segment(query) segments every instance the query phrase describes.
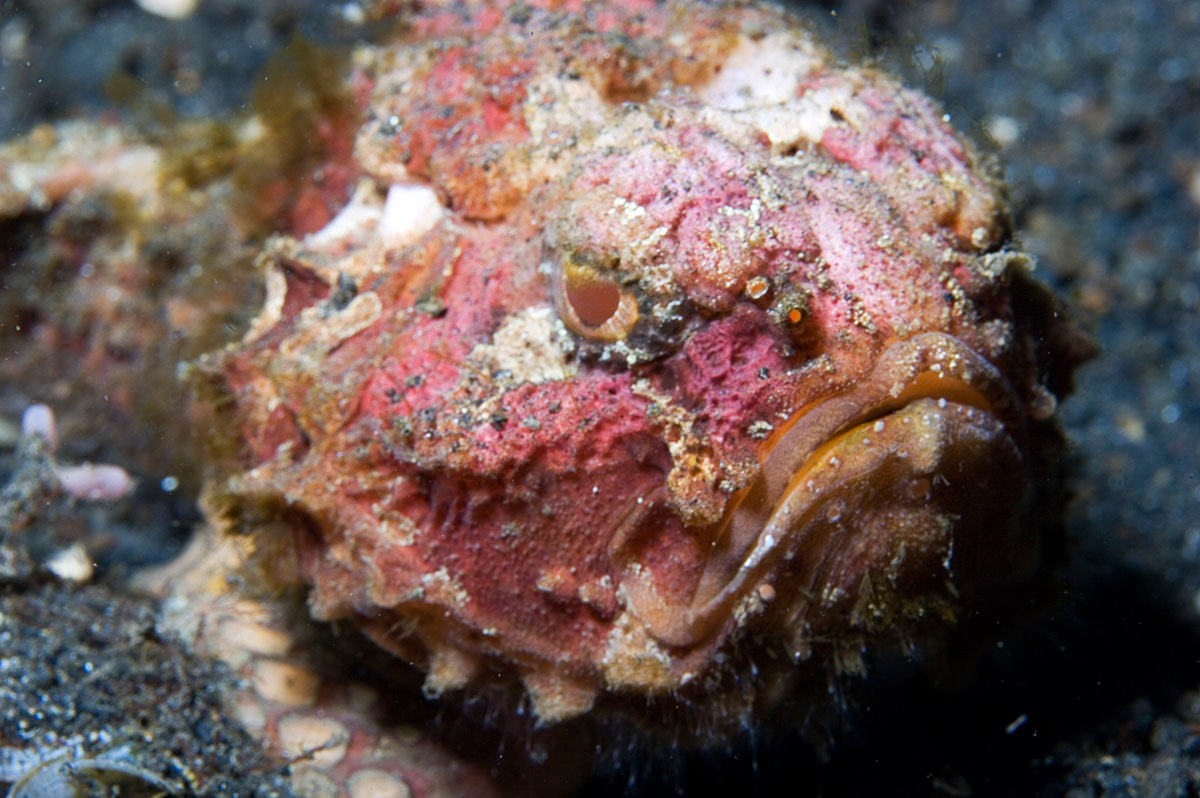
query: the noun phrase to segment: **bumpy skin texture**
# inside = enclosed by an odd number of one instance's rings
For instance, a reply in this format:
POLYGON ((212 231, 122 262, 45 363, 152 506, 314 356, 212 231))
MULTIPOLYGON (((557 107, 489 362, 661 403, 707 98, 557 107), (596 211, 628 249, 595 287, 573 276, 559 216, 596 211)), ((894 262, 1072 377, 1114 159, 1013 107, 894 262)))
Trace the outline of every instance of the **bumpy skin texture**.
POLYGON ((823 667, 856 668, 863 648, 902 644, 1010 594, 1036 572, 1040 545, 1031 510, 1044 463, 1060 442, 1051 415, 1081 349, 1020 253, 1009 250, 1001 190, 931 102, 872 70, 841 67, 783 12, 751 5, 650 3, 557 8, 455 4, 425 8, 402 39, 360 58, 359 85, 372 87, 355 153, 365 177, 348 208, 323 231, 302 240, 278 238, 264 251, 268 304, 244 341, 201 364, 228 391, 247 465, 224 484, 226 524, 275 518, 259 536, 263 551, 291 550, 317 618, 351 618, 383 646, 423 666, 433 694, 505 673, 519 675, 543 723, 584 713, 602 696, 690 695, 733 720, 773 695, 729 669, 752 668, 776 685, 823 667))

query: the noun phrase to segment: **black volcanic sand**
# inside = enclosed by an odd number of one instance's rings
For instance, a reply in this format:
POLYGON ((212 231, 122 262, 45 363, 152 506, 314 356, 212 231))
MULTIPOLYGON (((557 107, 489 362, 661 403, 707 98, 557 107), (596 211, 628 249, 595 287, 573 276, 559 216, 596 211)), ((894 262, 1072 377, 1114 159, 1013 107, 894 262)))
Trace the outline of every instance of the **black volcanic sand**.
POLYGON ((29 787, 24 798, 82 798, 104 794, 154 797, 165 786, 174 794, 208 798, 291 798, 293 794, 279 763, 272 761, 250 736, 223 716, 219 689, 234 679, 224 667, 188 656, 171 641, 161 639, 155 631, 157 609, 154 603, 97 586, 72 589, 51 584, 0 579, 0 671, 4 673, 0 696, 0 779, 18 756, 56 759, 77 745, 95 760, 103 783, 74 797, 29 787))
MULTIPOLYGON (((728 750, 688 756, 618 744, 584 795, 637 794, 970 795, 1193 796, 1200 790, 1200 6, 1195 0, 926 2, 850 1, 803 8, 832 32, 849 58, 870 57, 943 101, 959 129, 999 154, 1006 164, 1020 244, 1040 257, 1039 276, 1054 285, 1092 329, 1104 352, 1079 373, 1076 393, 1060 410, 1070 437, 1073 499, 1066 518, 1071 544, 1058 603, 986 654, 967 689, 941 689, 931 680, 880 672, 851 691, 856 706, 832 721, 832 742, 820 756, 795 734, 754 728, 728 750)), ((126 3, 81 0, 52 4, 0 0, 0 135, 12 135, 41 120, 105 108, 107 78, 122 71, 185 113, 213 114, 238 107, 265 58, 298 28, 328 40, 356 36, 339 3, 206 0, 200 13, 181 24, 152 18, 126 3)), ((23 602, 48 600, 47 588, 8 587, 23 602)), ((77 599, 94 611, 100 599, 92 592, 77 599)))

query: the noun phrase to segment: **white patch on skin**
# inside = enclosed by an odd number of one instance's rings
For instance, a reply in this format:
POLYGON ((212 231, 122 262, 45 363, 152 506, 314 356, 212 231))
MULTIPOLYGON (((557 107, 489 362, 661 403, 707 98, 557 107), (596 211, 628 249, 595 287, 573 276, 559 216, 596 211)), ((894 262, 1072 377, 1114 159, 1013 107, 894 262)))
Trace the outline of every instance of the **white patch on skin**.
POLYGON ((569 139, 570 135, 592 128, 601 129, 610 118, 609 107, 588 80, 571 80, 556 74, 540 74, 527 83, 528 101, 523 104, 524 120, 529 131, 531 140, 550 149, 573 146, 569 139))
POLYGON ((786 33, 773 33, 757 43, 745 38, 730 55, 719 74, 706 85, 697 90, 697 96, 714 109, 705 114, 711 122, 724 130, 732 123, 739 123, 769 138, 773 155, 798 147, 801 143, 818 143, 826 131, 837 122, 831 111, 843 113, 852 102, 855 81, 839 80, 835 85, 807 90, 801 95, 798 87, 805 77, 827 64, 827 57, 805 37, 786 33))
POLYGON ((377 231, 378 237, 385 248, 391 249, 404 247, 414 243, 441 221, 445 214, 445 209, 433 189, 426 185, 417 183, 396 183, 389 187, 377 231))
POLYGON ((823 52, 814 47, 807 38, 784 32, 769 34, 758 42, 745 37, 727 58, 720 71, 709 83, 699 88, 697 94, 700 99, 710 105, 727 110, 744 110, 748 108, 784 104, 795 98, 800 80, 827 62, 823 52))
POLYGON ((550 306, 535 306, 512 314, 494 334, 491 343, 476 345, 469 356, 469 361, 479 365, 490 375, 507 372, 506 380, 519 384, 528 382, 537 384, 565 379, 573 374, 573 369, 567 361, 561 339, 563 333, 556 323, 556 317, 550 306))

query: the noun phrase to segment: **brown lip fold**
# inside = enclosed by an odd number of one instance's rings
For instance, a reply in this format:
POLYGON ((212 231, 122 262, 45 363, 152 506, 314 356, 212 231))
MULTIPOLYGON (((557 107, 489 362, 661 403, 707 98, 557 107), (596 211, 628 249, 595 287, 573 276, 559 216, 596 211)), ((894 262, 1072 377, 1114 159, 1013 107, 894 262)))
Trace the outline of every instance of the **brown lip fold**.
POLYGON ((653 575, 633 567, 623 583, 631 610, 645 623, 650 634, 668 646, 694 646, 716 635, 727 623, 739 602, 766 580, 785 554, 812 564, 812 574, 788 568, 798 590, 822 592, 821 579, 846 566, 837 564, 838 552, 849 546, 871 546, 867 540, 830 539, 830 531, 813 531, 821 525, 822 511, 836 505, 872 518, 892 502, 901 514, 926 513, 928 523, 942 523, 947 515, 921 505, 921 496, 946 464, 967 463, 977 467, 993 454, 1021 471, 1025 420, 1011 388, 994 366, 953 335, 926 332, 893 342, 881 355, 871 373, 849 390, 799 410, 762 446, 760 477, 733 500, 689 602, 667 601, 655 590, 653 575))

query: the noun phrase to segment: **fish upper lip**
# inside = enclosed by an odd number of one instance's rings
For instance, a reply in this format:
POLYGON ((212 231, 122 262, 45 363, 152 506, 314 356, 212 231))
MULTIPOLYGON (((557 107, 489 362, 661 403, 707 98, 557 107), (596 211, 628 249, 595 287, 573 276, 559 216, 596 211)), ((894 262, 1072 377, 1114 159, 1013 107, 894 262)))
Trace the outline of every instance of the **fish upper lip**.
MULTIPOLYGON (((1026 449, 1025 417, 1013 388, 995 366, 957 337, 946 333, 929 332, 894 341, 881 353, 870 373, 850 388, 798 410, 761 448, 761 476, 733 498, 711 547, 701 576, 689 604, 668 605, 645 582, 644 572, 625 581, 630 607, 658 641, 675 646, 695 646, 717 635, 738 600, 755 588, 782 548, 783 538, 787 536, 785 512, 791 486, 850 434, 923 402, 934 401, 937 413, 952 405, 979 411, 994 419, 1023 453, 1026 449)), ((624 559, 616 549, 613 560, 619 563, 624 559)), ((813 506, 821 499, 814 493, 813 506)))

